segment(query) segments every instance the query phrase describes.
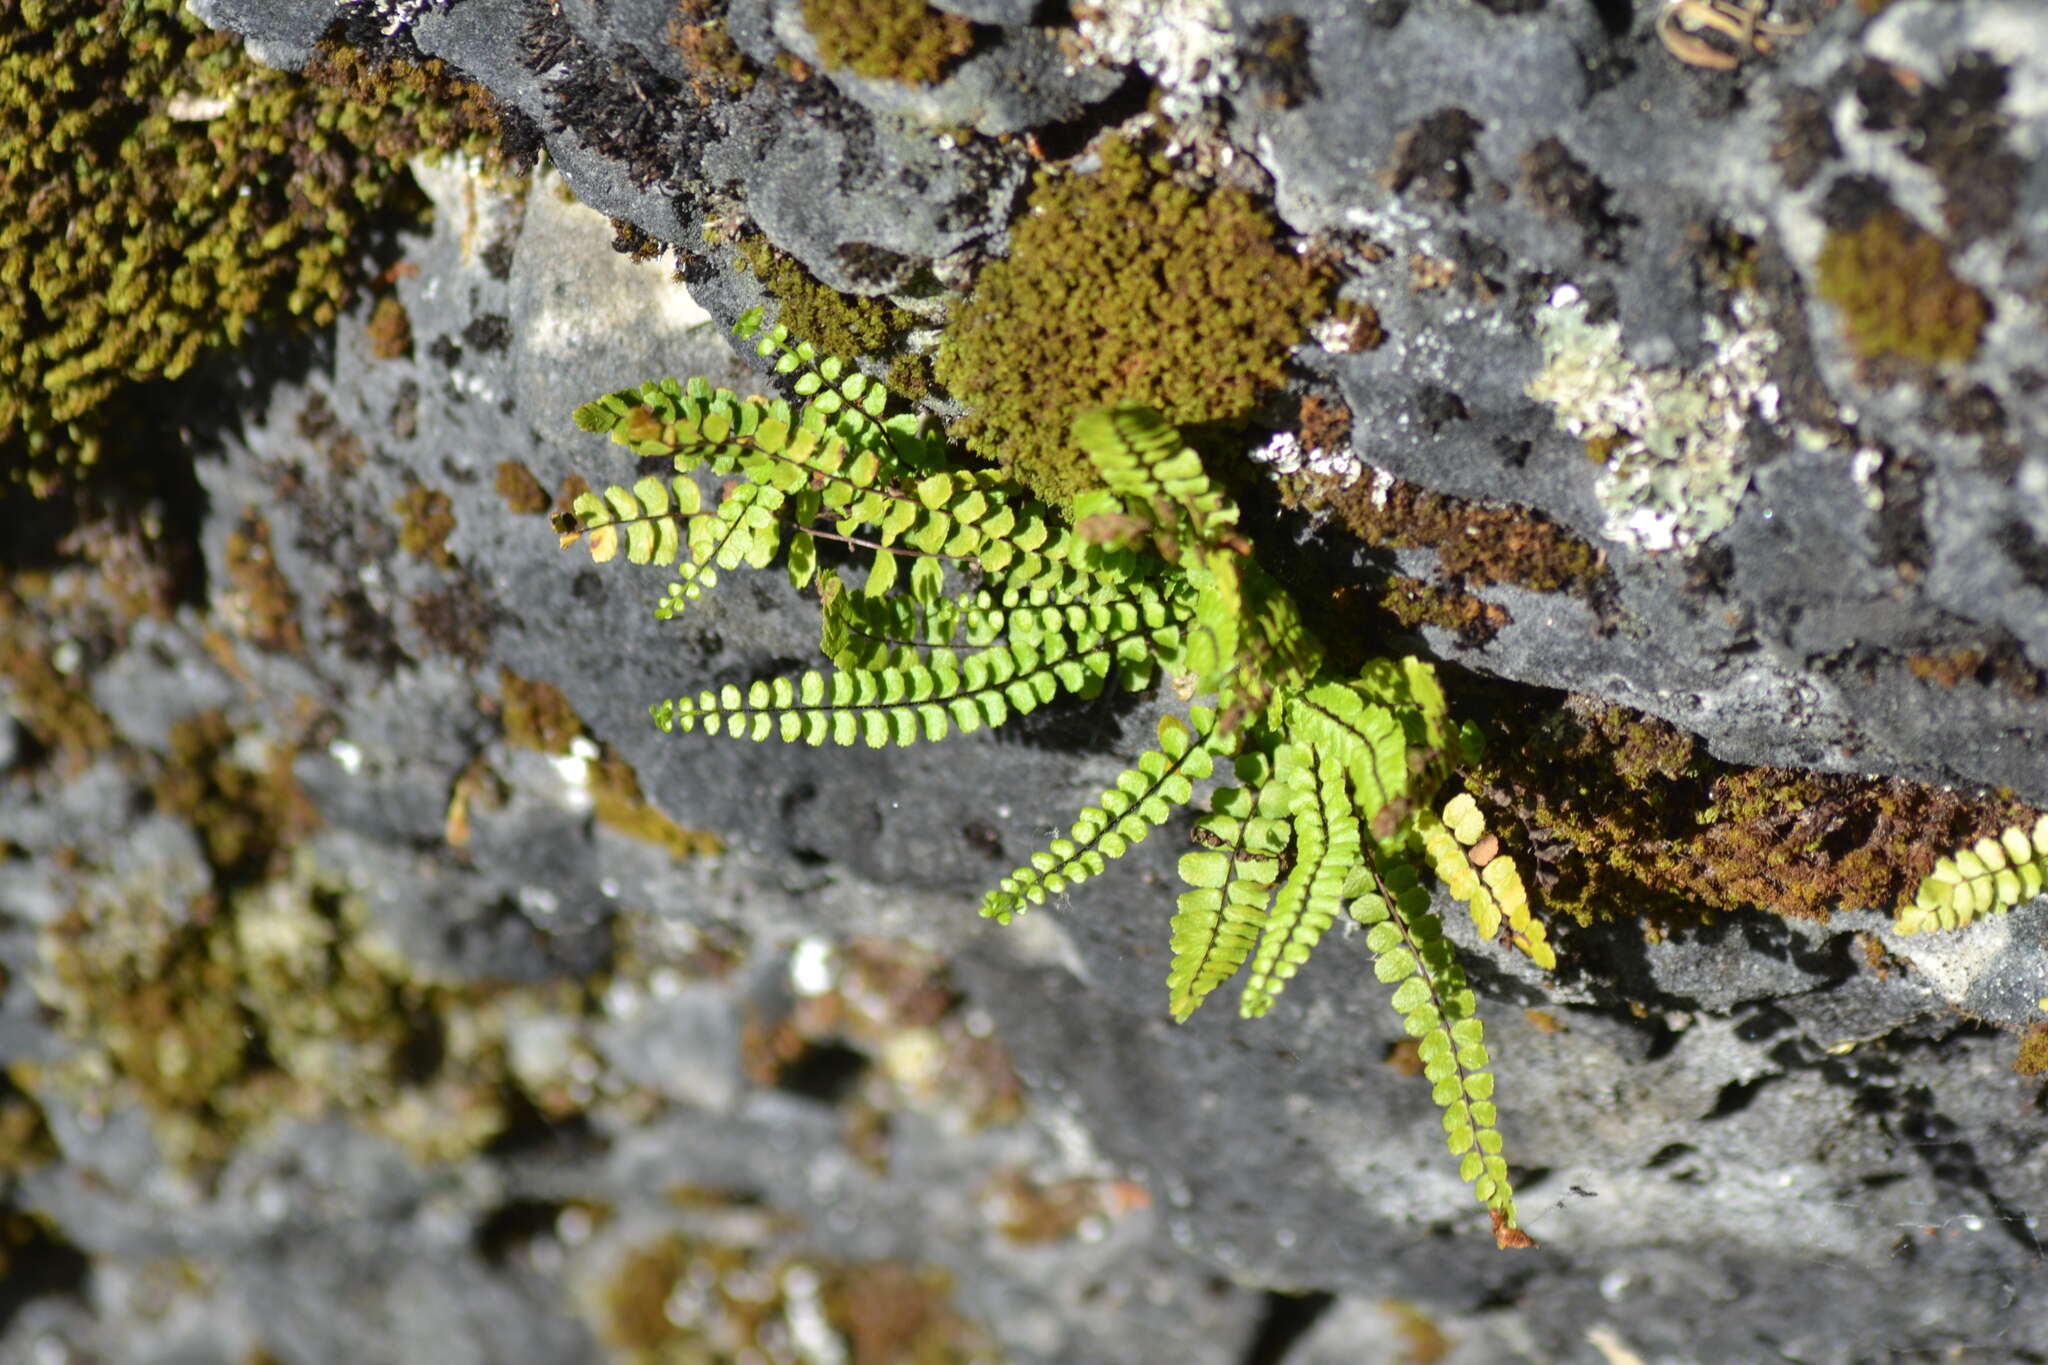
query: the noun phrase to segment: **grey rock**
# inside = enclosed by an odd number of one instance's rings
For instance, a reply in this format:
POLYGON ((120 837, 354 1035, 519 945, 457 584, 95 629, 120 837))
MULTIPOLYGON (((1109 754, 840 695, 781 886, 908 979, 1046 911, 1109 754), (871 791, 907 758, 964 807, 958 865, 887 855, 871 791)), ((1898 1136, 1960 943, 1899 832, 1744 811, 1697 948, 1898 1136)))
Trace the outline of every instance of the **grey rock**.
MULTIPOLYGON (((1445 1160, 1435 1107, 1388 1062, 1401 1037, 1356 940, 1334 933, 1270 1022, 1246 1026, 1214 1010, 1174 1029, 1156 1007, 1180 827, 1165 829, 1070 899, 1001 932, 972 917, 973 896, 1107 782, 1164 703, 1121 698, 1028 733, 869 755, 650 734, 644 706, 679 687, 741 680, 812 657, 816 611, 772 575, 738 576, 672 626, 647 620, 648 578, 558 555, 542 518, 512 516, 492 487, 497 462, 517 458, 552 492, 574 471, 603 483, 633 466, 568 422, 574 402, 639 379, 695 370, 756 387, 712 342, 759 295, 720 258, 694 262, 711 329, 665 283, 606 254, 607 228, 536 187, 521 214, 428 175, 443 211, 398 288, 420 344, 412 359, 371 364, 356 315, 313 375, 277 387, 204 473, 209 580, 221 593, 225 532, 247 507, 266 515, 309 650, 296 660, 246 650, 245 723, 274 730, 308 697, 328 728, 295 769, 326 821, 312 855, 354 870, 379 925, 432 973, 461 982, 586 979, 619 923, 738 965, 669 996, 685 1004, 591 1027, 608 1045, 583 1122, 428 1169, 341 1119, 274 1125, 206 1189, 165 1170, 140 1113, 44 1104, 65 1160, 13 1187, 109 1273, 184 1255, 219 1275, 224 1347, 259 1342, 302 1360, 435 1359, 451 1339, 480 1360, 586 1359, 596 1351, 589 1303, 633 1247, 676 1230, 770 1237, 776 1215, 800 1220, 809 1254, 938 1263, 1014 1361, 1241 1360, 1272 1287, 1337 1295, 1295 1356, 1370 1360, 1368 1304, 1396 1297, 1488 1348, 1533 1359, 1866 1361, 1891 1355, 2048 1353, 2048 1328, 2028 1306, 2048 1188, 2037 1081, 2014 1077, 2010 1035, 2046 998, 2038 906, 1950 937, 1899 939, 1869 912, 1812 927, 1737 916, 1648 943, 1632 921, 1559 933, 1566 969, 1546 983, 1453 924, 1483 998, 1534 1252, 1499 1256, 1445 1160), (887 1169, 862 1164, 836 1104, 736 1075, 734 1042, 806 945, 871 938, 937 952, 1029 1087, 1026 1119, 973 1132, 958 1110, 892 1109, 887 1169), (556 767, 509 750, 490 715, 499 666, 556 686, 669 815, 726 841, 720 858, 682 863, 592 826, 556 767), (1094 1240, 1020 1248, 993 1230, 983 1192, 1016 1170, 1137 1190, 1094 1240), (452 566, 402 553, 390 508, 417 483, 450 498, 452 566), (459 851, 444 838, 452 789, 478 758, 509 788, 459 851), (314 396, 368 451, 346 470, 297 429, 314 396), (756 1199, 691 1220, 661 1196, 685 1186, 756 1199), (547 1215, 510 1255, 483 1236, 508 1211, 547 1215), (602 1229, 563 1215, 586 1203, 617 1211, 602 1229), (511 247, 505 279, 480 248, 511 247)), ((1290 107, 1241 72, 1222 126, 1272 176, 1279 210, 1298 231, 1362 234, 1392 254, 1352 283, 1390 332, 1378 351, 1300 357, 1352 405, 1363 459, 1444 492, 1536 507, 1599 542, 1615 493, 1530 387, 1563 282, 1610 302, 1620 325, 1609 373, 1705 374, 1715 293, 1671 262, 1697 226, 1727 220, 1754 235, 1777 416, 1753 393, 1717 486, 1730 515, 1691 550, 1610 540, 1611 601, 1488 590, 1516 619, 1485 646, 1426 632, 1439 657, 1671 716, 1732 758, 2005 785, 2048 801, 2042 702, 2004 680, 1922 684, 1905 659, 1975 647, 2025 673, 2048 661, 2031 537, 2043 534, 2039 302, 2021 293, 2048 219, 2039 157, 2018 169, 2011 223, 1980 232, 1952 262, 1991 301, 1993 327, 1949 388, 1883 375, 1846 354, 1833 310, 1812 297, 1828 186, 1853 167, 1934 228, 1939 198, 1895 131, 1866 127, 1858 74, 1869 57, 1908 63, 1927 81, 1981 49, 2037 88, 2039 13, 2026 5, 1900 1, 1873 21, 1842 5, 1810 36, 1730 77, 1680 68, 1643 27, 1608 33, 1591 5, 1496 17, 1481 6, 1264 5, 1232 5, 1237 27, 1299 14, 1315 87, 1290 107), (1816 93, 1844 157, 1799 183, 1767 155, 1800 91, 1816 93), (1551 137, 1607 191, 1553 217, 1522 160, 1551 137), (1960 432, 1949 403, 1982 388, 2002 415, 1960 432), (1451 288, 1412 288, 1415 254, 1456 264, 1451 288)), ((585 203, 687 247, 723 194, 830 283, 853 242, 920 259, 998 247, 1025 173, 1019 154, 939 148, 847 84, 796 102, 761 91, 651 182, 560 125, 548 82, 511 56, 512 8, 475 0, 422 14, 411 29, 545 127, 553 158, 585 203)), ((75 885, 4 872, 4 1025, 28 1053, 68 1049, 28 1003, 42 920, 137 877, 196 891, 206 880, 198 849, 135 817, 146 784, 108 761, 61 789, 0 788, 3 827, 38 861, 79 844, 75 885)), ((107 667, 117 693, 163 690, 132 715, 139 746, 219 686, 194 660, 209 617, 193 610, 107 667)), ((1 1327, 0 1352, 19 1354, 44 1330, 121 1360, 172 1348, 137 1310, 109 1297, 74 1315, 40 1299, 1 1327)), ((593 50, 657 49, 650 7, 564 7, 593 50)), ((523 1067, 571 1066, 566 1010, 513 1032, 523 1067)), ((2005 98, 1991 135, 2038 147, 2039 102, 2005 98)), ((267 33, 325 7, 307 0, 244 17, 267 33)), ((1366 572, 1327 531, 1317 542, 1335 575, 1366 572)))

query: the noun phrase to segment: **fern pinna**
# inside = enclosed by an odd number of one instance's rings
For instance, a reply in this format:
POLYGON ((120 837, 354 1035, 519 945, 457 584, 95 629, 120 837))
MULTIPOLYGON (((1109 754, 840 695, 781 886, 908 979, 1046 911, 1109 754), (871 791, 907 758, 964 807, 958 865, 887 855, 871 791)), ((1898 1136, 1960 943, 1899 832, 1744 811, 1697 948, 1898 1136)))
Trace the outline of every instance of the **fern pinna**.
POLYGON ((650 708, 660 728, 814 744, 897 746, 998 725, 1066 695, 1148 686, 1164 672, 1193 703, 1059 837, 987 892, 981 912, 1002 922, 1089 879, 1189 803, 1222 762, 1234 774, 1193 821, 1197 848, 1179 859, 1186 890, 1171 921, 1170 1012, 1183 1021, 1224 982, 1241 974, 1240 1013, 1266 1014, 1340 915, 1358 924, 1420 1058, 1461 1175, 1489 1210, 1501 1245, 1521 1245, 1477 1006, 1422 886, 1423 868, 1470 907, 1482 934, 1513 945, 1547 969, 1555 962, 1516 875, 1467 796, 1435 806, 1472 734, 1452 727, 1431 666, 1418 659, 1378 660, 1354 678, 1329 674, 1289 595, 1254 562, 1234 505, 1158 413, 1126 406, 1083 413, 1072 428, 1102 482, 1060 515, 996 472, 959 466, 911 415, 887 416, 887 392, 853 369, 761 326, 758 309, 738 327, 792 384, 802 406, 667 380, 607 395, 576 410, 576 423, 641 455, 671 457, 675 475, 580 494, 556 523, 564 544, 673 571, 656 615, 675 617, 734 569, 783 563, 793 585, 817 588, 827 669, 674 696, 650 708), (820 539, 865 552, 858 586, 819 563, 820 539), (724 480, 714 506, 691 477, 701 468, 724 480))

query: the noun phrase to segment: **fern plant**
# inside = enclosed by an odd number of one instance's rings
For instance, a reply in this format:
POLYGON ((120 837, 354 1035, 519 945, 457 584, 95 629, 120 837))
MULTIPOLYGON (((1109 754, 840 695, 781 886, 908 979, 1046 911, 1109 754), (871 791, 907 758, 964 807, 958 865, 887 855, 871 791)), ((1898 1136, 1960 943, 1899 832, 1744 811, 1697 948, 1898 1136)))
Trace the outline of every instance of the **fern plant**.
POLYGON ((672 619, 736 569, 781 563, 793 584, 818 592, 824 669, 672 696, 650 708, 661 729, 813 744, 907 745, 999 725, 1063 696, 1148 686, 1165 675, 1190 702, 1061 836, 1003 877, 982 901, 982 914, 1003 922, 1084 882, 1171 819, 1224 762, 1233 774, 1192 821, 1196 847, 1178 860, 1186 890, 1172 919, 1168 1009, 1182 1021, 1234 976, 1242 1016, 1265 1015, 1340 916, 1357 924, 1415 1048, 1461 1176, 1489 1211, 1501 1245, 1528 1245, 1517 1220, 1477 1003, 1430 904, 1425 872, 1470 906, 1477 927, 1549 968, 1555 961, 1518 878, 1468 796, 1437 804, 1476 736, 1452 725, 1432 667, 1418 658, 1376 660, 1356 677, 1331 674, 1289 595, 1256 564, 1233 503, 1158 413, 1126 406, 1081 413, 1072 432, 1102 481, 1060 515, 993 471, 964 467, 910 415, 887 415, 888 394, 856 370, 761 324, 757 309, 737 327, 787 377, 802 406, 669 379, 609 394, 577 409, 576 422, 639 455, 670 458, 675 474, 580 494, 556 523, 563 544, 671 571, 655 614, 672 619), (855 547, 866 564, 857 584, 819 562, 820 540, 855 547), (714 504, 693 479, 702 470, 723 481, 714 504))

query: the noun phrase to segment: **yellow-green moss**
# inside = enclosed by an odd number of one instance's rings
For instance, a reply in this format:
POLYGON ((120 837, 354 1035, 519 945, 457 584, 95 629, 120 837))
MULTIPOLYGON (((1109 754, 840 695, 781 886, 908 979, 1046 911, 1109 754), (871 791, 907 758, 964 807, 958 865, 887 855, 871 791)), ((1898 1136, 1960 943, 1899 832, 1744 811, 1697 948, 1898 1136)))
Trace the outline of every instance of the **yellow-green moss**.
POLYGON ((245 1137, 280 1115, 342 1111, 430 1160, 473 1151, 505 1128, 510 1083, 492 989, 444 986, 418 978, 392 946, 371 930, 366 909, 301 860, 285 875, 200 904, 186 917, 171 914, 154 895, 82 905, 43 931, 39 993, 82 1052, 43 1079, 96 1106, 137 1099, 151 1116, 167 1158, 192 1170, 209 1170, 225 1160, 245 1137))
POLYGON ((1839 312, 1846 341, 1853 352, 1864 361, 1894 358, 1937 366, 1961 365, 1974 355, 1989 311, 1983 294, 1951 273, 1942 242, 1915 226, 1896 208, 1872 213, 1855 229, 1830 231, 1817 258, 1817 292, 1839 312))
POLYGON ((353 50, 327 45, 301 76, 271 70, 247 59, 235 38, 206 29, 176 0, 46 0, 7 7, 0 24, 0 201, 10 205, 0 236, 0 463, 47 488, 65 467, 95 460, 112 416, 100 410, 130 381, 178 376, 208 347, 238 344, 255 328, 294 319, 324 325, 346 304, 360 279, 362 228, 383 216, 425 207, 402 164, 427 147, 492 148, 499 133, 487 96, 434 63, 373 69, 353 50))
POLYGON ((1327 305, 1332 282, 1324 268, 1280 246, 1276 220, 1248 194, 1233 187, 1196 188, 1177 181, 1164 157, 1120 140, 1101 145, 1101 169, 1088 174, 1041 172, 1025 215, 1014 225, 1010 256, 985 268, 951 322, 937 360, 938 377, 969 411, 958 432, 978 454, 997 461, 1043 496, 1060 504, 1093 480, 1086 461, 1069 443, 1069 424, 1077 411, 1109 402, 1143 402, 1200 441, 1203 427, 1240 423, 1262 393, 1279 387, 1289 350, 1327 305))
POLYGON ((776 321, 788 327, 798 339, 812 343, 822 354, 851 360, 882 355, 919 322, 915 316, 883 298, 840 294, 816 279, 798 260, 774 247, 760 232, 748 229, 734 241, 738 261, 777 302, 776 321))
POLYGON ((851 68, 857 75, 915 85, 932 84, 941 78, 947 67, 972 49, 974 38, 969 20, 933 8, 921 0, 802 0, 803 23, 818 43, 821 57, 828 68, 851 68))
POLYGON ((2011 1068, 2018 1074, 2032 1076, 2048 1073, 2048 1023, 2038 1023, 2031 1026, 2022 1036, 2021 1043, 2011 1068))
POLYGON ((401 519, 399 542, 402 549, 413 557, 444 569, 453 567, 454 557, 445 544, 456 525, 451 503, 446 494, 415 484, 391 508, 401 519))

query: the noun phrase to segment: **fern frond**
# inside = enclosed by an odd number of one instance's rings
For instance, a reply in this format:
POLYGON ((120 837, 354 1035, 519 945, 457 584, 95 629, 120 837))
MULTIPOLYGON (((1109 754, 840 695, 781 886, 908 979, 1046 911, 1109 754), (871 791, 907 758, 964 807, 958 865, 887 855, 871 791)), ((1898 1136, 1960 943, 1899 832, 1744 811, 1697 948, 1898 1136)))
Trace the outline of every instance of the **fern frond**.
POLYGON ((701 510, 701 496, 695 483, 682 476, 667 482, 650 476, 637 481, 629 488, 615 484, 598 493, 585 491, 572 500, 572 510, 552 519, 563 549, 582 539, 594 562, 606 563, 615 557, 623 544, 630 563, 662 565, 672 564, 681 550, 680 522, 701 510))
MULTIPOLYGON (((1287 819, 1259 813, 1257 797, 1249 786, 1218 789, 1211 797, 1210 810, 1196 821, 1195 836, 1209 847, 1181 855, 1179 877, 1192 889, 1180 895, 1171 925, 1171 948, 1175 955, 1168 975, 1169 1007, 1176 1022, 1183 1022, 1249 959, 1265 926, 1283 854, 1293 834, 1287 819)), ((1250 780, 1245 759, 1239 759, 1240 780, 1250 780)))
POLYGON ((1294 834, 1295 864, 1275 898, 1258 943, 1240 1002, 1240 1016, 1252 1018, 1266 1014, 1343 908, 1344 886, 1360 860, 1360 835, 1343 766, 1334 756, 1318 757, 1300 745, 1285 744, 1276 752, 1274 781, 1290 792, 1289 809, 1294 834))
POLYGON ((1193 707, 1187 723, 1171 715, 1161 716, 1157 732, 1159 747, 1140 756, 1093 805, 1082 810, 1066 838, 1053 840, 1049 847, 1009 874, 984 899, 979 913, 1006 923, 1016 914, 1101 872, 1109 860, 1119 857, 1169 818, 1173 809, 1192 800, 1194 782, 1211 775, 1217 738, 1213 712, 1193 707))
POLYGON ((1126 405, 1089 410, 1074 418, 1072 434, 1103 481, 1129 511, 1150 522, 1161 558, 1187 567, 1219 549, 1246 555, 1251 546, 1234 532, 1239 512, 1233 501, 1209 479, 1197 453, 1183 444, 1179 434, 1155 409, 1126 405))
POLYGON ((1921 883, 1912 902, 1897 913, 1894 929, 1901 934, 1960 928, 1984 913, 2001 913, 2040 894, 2048 883, 2048 815, 2042 815, 2032 828, 2010 827, 1995 838, 1987 837, 1938 861, 1934 869, 1921 883))
POLYGON ((1358 684, 1326 682, 1288 697, 1285 719, 1291 734, 1340 762, 1352 788, 1360 818, 1368 823, 1376 839, 1384 843, 1394 839, 1400 821, 1410 813, 1410 774, 1408 734, 1393 709, 1374 701, 1358 684))
POLYGON ((1513 1229, 1516 1217, 1493 1097, 1494 1086, 1475 998, 1411 865, 1397 861, 1367 860, 1374 888, 1349 906, 1352 917, 1367 928, 1367 946, 1374 955, 1376 977, 1395 988, 1392 1003, 1409 1035, 1417 1040, 1418 1055, 1442 1116, 1449 1152, 1460 1161, 1460 1177, 1474 1186, 1474 1195, 1513 1229))
POLYGON ((1109 663, 1097 660, 1101 672, 1089 672, 1086 660, 1041 661, 1029 650, 991 649, 953 660, 945 657, 899 667, 818 672, 758 681, 743 689, 735 684, 657 703, 649 712, 663 732, 698 730, 748 739, 878 748, 944 739, 954 728, 964 733, 1002 724, 1013 715, 1028 713, 1053 698, 1069 676, 1085 677, 1099 685, 1109 663))
POLYGON ((1483 814, 1470 794, 1461 793, 1445 805, 1440 818, 1425 808, 1416 814, 1415 829, 1434 872, 1451 896, 1468 905, 1475 926, 1483 939, 1493 940, 1505 922, 1513 945, 1544 970, 1554 970, 1557 958, 1546 940, 1545 927, 1531 916, 1526 889, 1512 859, 1500 853, 1498 838, 1487 833, 1483 814))

